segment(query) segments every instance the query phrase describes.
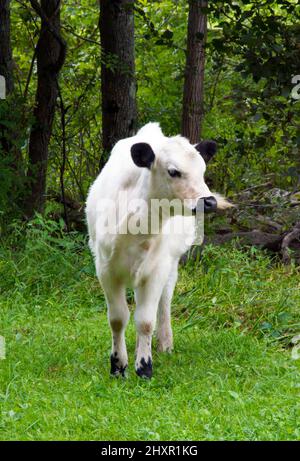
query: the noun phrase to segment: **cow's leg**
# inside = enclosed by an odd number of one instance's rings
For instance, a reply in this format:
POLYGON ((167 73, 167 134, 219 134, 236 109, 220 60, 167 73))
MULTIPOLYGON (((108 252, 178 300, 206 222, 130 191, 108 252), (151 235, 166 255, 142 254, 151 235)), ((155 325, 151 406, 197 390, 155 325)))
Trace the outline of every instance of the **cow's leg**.
POLYGON ((178 263, 177 261, 170 271, 169 277, 165 286, 162 293, 159 303, 157 321, 157 330, 156 335, 158 343, 158 350, 161 352, 171 352, 173 348, 173 336, 171 324, 171 303, 175 286, 177 281, 178 273, 178 263))
POLYGON ((125 287, 117 283, 106 278, 101 278, 101 283, 104 290, 108 308, 108 318, 111 329, 112 335, 111 367, 111 375, 116 376, 120 375, 125 376, 125 370, 128 365, 128 358, 125 339, 125 331, 130 315, 126 300, 126 294, 125 287))
POLYGON ((158 305, 162 292, 164 286, 166 282, 165 272, 158 271, 153 275, 152 275, 140 286, 135 290, 136 304, 135 319, 137 334, 136 360, 135 365, 136 372, 140 377, 151 378, 152 374, 152 337, 155 326, 157 313, 158 305))

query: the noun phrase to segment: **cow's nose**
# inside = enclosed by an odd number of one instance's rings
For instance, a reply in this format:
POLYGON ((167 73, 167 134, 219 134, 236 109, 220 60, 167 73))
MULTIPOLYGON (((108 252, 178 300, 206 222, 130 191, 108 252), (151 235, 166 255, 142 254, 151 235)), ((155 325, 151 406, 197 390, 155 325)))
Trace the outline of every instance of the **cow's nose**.
POLYGON ((199 200, 197 207, 193 208, 192 210, 192 214, 195 215, 196 215, 197 211, 203 211, 203 209, 205 213, 208 213, 213 212, 217 210, 217 202, 215 198, 216 197, 211 196, 209 197, 204 197, 199 200), (199 204, 201 199, 201 203, 203 199, 203 203, 204 207, 202 209, 199 204))
POLYGON ((217 202, 215 198, 216 197, 211 196, 209 197, 204 197, 204 212, 207 213, 213 212, 217 210, 217 202))

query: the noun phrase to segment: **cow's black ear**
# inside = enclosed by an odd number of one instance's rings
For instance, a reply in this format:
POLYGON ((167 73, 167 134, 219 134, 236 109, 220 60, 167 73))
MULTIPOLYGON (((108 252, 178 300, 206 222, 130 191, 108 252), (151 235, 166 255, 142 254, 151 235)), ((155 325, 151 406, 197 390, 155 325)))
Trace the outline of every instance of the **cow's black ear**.
POLYGON ((132 146, 131 149, 131 155, 134 162, 138 167, 145 167, 150 169, 152 164, 153 163, 155 159, 155 155, 151 147, 148 143, 146 143, 140 142, 142 143, 137 143, 132 146))
POLYGON ((210 159, 214 156, 217 150, 217 145, 215 141, 207 140, 201 142, 195 146, 196 150, 198 150, 201 155, 206 163, 208 163, 210 159))

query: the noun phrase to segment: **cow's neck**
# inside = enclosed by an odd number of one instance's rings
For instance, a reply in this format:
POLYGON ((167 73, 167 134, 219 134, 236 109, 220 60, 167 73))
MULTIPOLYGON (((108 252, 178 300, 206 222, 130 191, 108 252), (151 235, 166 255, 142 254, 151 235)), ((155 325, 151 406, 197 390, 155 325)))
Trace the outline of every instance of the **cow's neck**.
POLYGON ((158 207, 159 199, 154 191, 155 188, 152 185, 152 180, 151 176, 147 170, 141 172, 142 173, 138 181, 134 190, 134 198, 143 200, 146 206, 138 213, 138 217, 140 224, 140 228, 144 228, 148 225, 149 232, 142 235, 145 239, 154 237, 160 235, 163 226, 166 221, 169 217, 168 215, 164 215, 158 207))

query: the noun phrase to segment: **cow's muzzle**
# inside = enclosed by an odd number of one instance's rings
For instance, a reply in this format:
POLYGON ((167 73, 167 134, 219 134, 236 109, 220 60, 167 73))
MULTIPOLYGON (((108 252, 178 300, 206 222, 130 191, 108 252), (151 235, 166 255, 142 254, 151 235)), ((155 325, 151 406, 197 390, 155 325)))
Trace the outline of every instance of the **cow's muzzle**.
POLYGON ((217 200, 212 196, 208 197, 205 197, 204 200, 204 212, 207 213, 213 212, 217 210, 217 200))
MULTIPOLYGON (((204 197, 199 200, 204 200, 204 208, 203 208, 205 213, 209 213, 214 212, 217 210, 217 201, 215 197, 211 196, 209 197, 204 197)), ((192 211, 194 215, 195 215, 198 209, 197 207, 192 210, 192 211)))

